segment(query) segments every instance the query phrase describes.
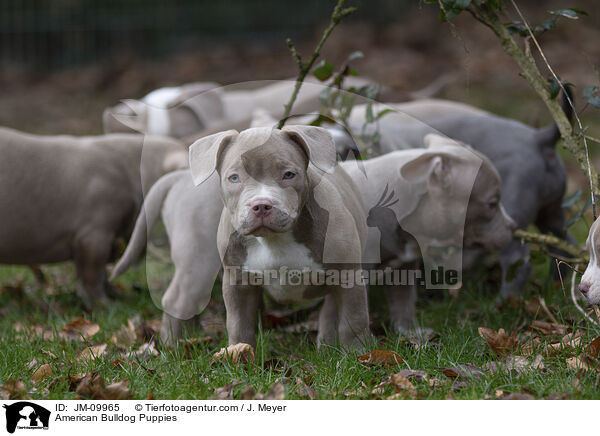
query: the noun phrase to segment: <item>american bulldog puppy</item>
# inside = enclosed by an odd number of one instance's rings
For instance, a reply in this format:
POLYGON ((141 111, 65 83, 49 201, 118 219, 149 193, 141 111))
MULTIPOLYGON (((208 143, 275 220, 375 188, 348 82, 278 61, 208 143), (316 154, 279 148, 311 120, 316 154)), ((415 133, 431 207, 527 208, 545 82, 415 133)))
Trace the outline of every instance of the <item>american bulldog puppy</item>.
POLYGON ((113 256, 116 240, 130 235, 145 194, 155 181, 167 172, 187 166, 187 152, 182 144, 175 140, 127 134, 82 137, 33 135, 6 128, 0 128, 0 211, 0 263, 26 265, 52 263, 74 260, 77 273, 77 293, 89 308, 97 301, 104 302, 109 288, 104 267, 113 256))
POLYGON ((318 345, 338 342, 344 347, 362 347, 369 336, 369 321, 365 286, 359 281, 345 282, 346 274, 354 278, 354 272, 360 270, 366 232, 366 217, 357 188, 343 169, 336 165, 335 147, 331 136, 325 129, 309 126, 289 126, 279 130, 268 127, 248 129, 240 133, 231 130, 200 139, 190 147, 190 167, 194 185, 204 183, 215 171, 219 177, 219 192, 224 205, 217 232, 217 246, 224 269, 223 280, 223 295, 227 313, 227 327, 229 344, 243 342, 256 345, 255 333, 260 301, 263 289, 276 301, 284 303, 326 297, 319 319, 318 345))
POLYGON ((407 333, 416 327, 415 312, 417 284, 422 284, 431 289, 458 288, 461 284, 462 269, 465 264, 463 253, 471 247, 491 252, 499 251, 510 243, 516 224, 507 214, 500 202, 502 193, 500 176, 490 160, 480 153, 467 146, 437 134, 428 134, 424 139, 425 148, 396 151, 364 161, 347 161, 340 164, 359 187, 368 215, 369 236, 363 262, 379 269, 393 269, 416 271, 422 258, 425 268, 425 276, 420 281, 403 279, 401 283, 383 282, 382 286, 388 303, 392 326, 396 331, 407 333), (453 276, 435 277, 440 268, 453 276))
POLYGON ((589 304, 598 305, 600 304, 600 233, 600 219, 596 219, 590 228, 588 237, 586 241, 587 249, 589 253, 589 263, 582 277, 578 288, 589 304))
MULTIPOLYGON (((534 223, 544 233, 551 233, 562 238, 569 238, 565 230, 565 212, 561 206, 566 187, 566 169, 555 147, 560 136, 557 126, 553 124, 539 129, 457 102, 431 99, 410 102, 375 105, 373 112, 389 108, 395 111, 384 116, 375 124, 367 125, 366 132, 371 134, 376 127, 380 135, 379 145, 371 151, 376 155, 423 146, 423 138, 429 133, 441 133, 453 139, 470 145, 489 159, 499 172, 503 187, 502 205, 522 230, 534 223)), ((519 268, 513 280, 506 280, 506 273, 512 264, 522 259, 529 259, 529 246, 513 239, 500 253, 500 263, 504 274, 500 292, 503 297, 520 294, 529 276, 531 265, 527 262, 519 268)), ((354 132, 360 132, 366 120, 366 105, 358 105, 353 108, 349 123, 354 132)), ((353 145, 352 141, 335 138, 340 147, 347 149, 353 145)), ((563 99, 563 109, 568 115, 572 113, 566 99, 563 99)), ((471 251, 474 257, 481 255, 480 251, 471 251)))

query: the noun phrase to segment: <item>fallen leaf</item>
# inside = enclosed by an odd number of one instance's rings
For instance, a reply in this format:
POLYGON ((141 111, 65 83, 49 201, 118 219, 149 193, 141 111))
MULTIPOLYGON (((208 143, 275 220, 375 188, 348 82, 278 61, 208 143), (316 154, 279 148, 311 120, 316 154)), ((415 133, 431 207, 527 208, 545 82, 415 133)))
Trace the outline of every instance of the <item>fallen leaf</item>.
POLYGON ((315 391, 306 384, 302 378, 298 377, 295 378, 296 384, 296 392, 300 397, 307 398, 313 400, 317 398, 317 395, 315 391))
POLYGON ((392 374, 389 378, 390 384, 396 388, 396 390, 403 390, 414 391, 416 390, 415 386, 411 383, 409 379, 398 373, 392 374))
POLYGON ((37 366, 38 366, 38 363, 36 358, 35 357, 32 361, 28 362, 26 366, 27 366, 28 369, 32 369, 37 366))
POLYGON ((578 348, 581 343, 581 331, 570 333, 564 336, 563 337, 560 342, 548 345, 545 351, 548 356, 553 356, 563 351, 571 351, 578 348))
POLYGON ((600 352, 600 337, 598 337, 594 339, 585 347, 585 351, 587 355, 593 358, 598 358, 598 356, 600 352))
POLYGON ((461 364, 454 367, 447 367, 442 369, 443 374, 450 378, 457 378, 462 380, 475 379, 482 379, 485 375, 481 370, 481 369, 471 364, 461 364))
POLYGON ((51 366, 48 364, 43 364, 35 371, 31 378, 31 380, 35 382, 51 377, 53 373, 51 366))
POLYGON ((129 386, 129 380, 122 380, 118 382, 113 383, 106 387, 104 394, 104 399, 109 400, 124 400, 133 399, 133 395, 130 391, 129 386))
POLYGON ((8 380, 1 386, 1 390, 4 391, 8 395, 9 399, 23 399, 26 395, 26 388, 23 382, 19 380, 8 380))
POLYGON ((516 337, 516 332, 513 332, 509 337, 501 327, 497 332, 492 329, 484 327, 479 327, 478 330, 480 336, 486 340, 494 352, 500 357, 513 352, 518 347, 519 343, 516 337))
POLYGON ((118 346, 126 348, 134 345, 137 341, 137 335, 135 326, 133 320, 129 318, 127 325, 122 326, 117 332, 112 335, 108 342, 118 346))
POLYGON ((41 348, 40 353, 45 355, 51 358, 52 359, 58 359, 58 357, 53 353, 49 351, 42 349, 41 348))
POLYGON ((239 343, 237 344, 230 345, 226 348, 221 348, 221 350, 213 355, 213 361, 221 361, 225 360, 230 361, 234 364, 243 363, 253 362, 255 357, 253 349, 251 345, 244 343, 239 343))
POLYGON ((232 383, 215 389, 215 395, 213 395, 212 399, 223 400, 229 400, 233 399, 233 388, 241 384, 241 382, 235 379, 232 383))
POLYGON ((443 381, 438 378, 434 377, 429 379, 429 386, 432 387, 439 387, 443 385, 444 383, 443 381))
POLYGON ((76 389, 77 396, 81 399, 106 400, 118 400, 133 399, 133 394, 129 391, 129 380, 122 380, 113 384, 106 386, 103 378, 96 373, 92 372, 84 376, 79 383, 76 389))
POLYGON ((527 311, 530 315, 538 317, 543 314, 554 323, 558 324, 557 320, 549 309, 545 302, 545 300, 541 297, 533 295, 530 299, 526 301, 524 306, 526 313, 527 311))
POLYGON ((359 362, 363 364, 368 364, 384 366, 395 366, 404 363, 404 361, 399 354, 393 351, 385 350, 374 350, 369 353, 362 355, 358 357, 359 362))
POLYGON ((91 321, 83 318, 78 318, 73 321, 65 325, 62 329, 59 334, 60 337, 66 340, 82 340, 87 339, 95 335, 100 331, 100 326, 91 321))
POLYGON ((585 353, 567 359, 566 362, 568 368, 577 370, 581 370, 585 371, 591 368, 593 362, 591 360, 585 353))
POLYGON ((398 374, 410 380, 414 380, 418 382, 422 382, 427 381, 428 377, 428 374, 424 371, 420 370, 404 369, 406 370, 401 370, 398 374))
POLYGON ((85 361, 98 359, 100 357, 105 353, 108 344, 101 344, 94 346, 85 348, 77 357, 77 361, 85 361))
POLYGON ((533 395, 525 393, 512 393, 500 398, 503 400, 534 400, 535 398, 533 395))
POLYGON ((136 328, 136 333, 138 337, 141 342, 150 342, 155 340, 159 335, 160 330, 161 326, 161 319, 156 319, 154 320, 149 320, 143 321, 139 323, 136 328))
POLYGON ((151 358, 152 357, 158 357, 159 353, 154 344, 155 343, 146 343, 141 345, 138 349, 135 354, 138 359, 142 360, 146 360, 151 358))
POLYGON ((155 399, 152 391, 151 390, 145 399, 146 400, 153 400, 155 399))
POLYGON ((556 334, 565 335, 568 331, 568 326, 561 324, 551 322, 547 322, 538 320, 534 320, 531 325, 532 329, 536 330, 545 335, 558 335, 556 334))
POLYGON ((285 386, 281 383, 276 382, 272 385, 267 393, 263 394, 256 394, 255 399, 260 400, 283 400, 285 397, 285 386))

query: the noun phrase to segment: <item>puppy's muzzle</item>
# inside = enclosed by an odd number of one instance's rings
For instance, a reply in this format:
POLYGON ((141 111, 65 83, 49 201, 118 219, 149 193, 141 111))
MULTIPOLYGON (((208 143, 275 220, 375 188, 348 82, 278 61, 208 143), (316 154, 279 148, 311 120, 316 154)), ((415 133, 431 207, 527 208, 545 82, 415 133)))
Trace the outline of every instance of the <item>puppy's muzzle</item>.
POLYGON ((271 202, 267 200, 260 200, 253 202, 250 206, 252 213, 258 218, 264 218, 271 214, 273 206, 271 202))

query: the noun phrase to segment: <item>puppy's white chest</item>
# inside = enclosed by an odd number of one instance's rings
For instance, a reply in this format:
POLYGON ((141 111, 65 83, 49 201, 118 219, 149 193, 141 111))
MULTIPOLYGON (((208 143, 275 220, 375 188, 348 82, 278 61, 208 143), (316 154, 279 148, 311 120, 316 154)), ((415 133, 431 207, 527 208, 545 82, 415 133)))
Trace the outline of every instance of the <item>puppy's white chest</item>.
POLYGON ((243 270, 261 275, 264 281, 264 288, 274 300, 282 303, 300 301, 304 299, 304 291, 309 284, 306 280, 311 276, 308 272, 322 269, 321 265, 317 263, 311 258, 309 248, 295 241, 289 232, 282 235, 276 235, 267 238, 259 237, 250 240, 247 246, 247 255, 245 263, 242 267, 243 270))

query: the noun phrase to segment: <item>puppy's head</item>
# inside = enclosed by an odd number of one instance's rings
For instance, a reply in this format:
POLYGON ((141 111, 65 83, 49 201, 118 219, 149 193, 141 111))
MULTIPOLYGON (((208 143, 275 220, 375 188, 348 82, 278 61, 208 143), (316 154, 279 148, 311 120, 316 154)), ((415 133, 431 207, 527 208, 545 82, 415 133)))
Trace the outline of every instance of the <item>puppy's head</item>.
POLYGON ((579 285, 579 290, 586 299, 588 303, 597 305, 600 304, 600 258, 599 254, 600 246, 600 219, 597 219, 593 224, 590 229, 586 244, 590 257, 588 265, 583 275, 579 285))
POLYGON ((406 179, 427 177, 428 193, 433 200, 430 216, 439 218, 436 222, 429 225, 438 231, 440 240, 445 235, 456 233, 457 223, 454 219, 464 216, 463 242, 465 248, 482 248, 488 251, 496 251, 506 246, 512 238, 512 234, 516 227, 514 222, 506 213, 500 203, 501 193, 501 179, 496 169, 486 157, 466 146, 450 139, 434 134, 428 134, 424 140, 429 152, 406 164, 401 170, 402 176, 406 179))
POLYGON ((233 130, 219 133, 196 141, 190 148, 190 165, 195 185, 200 184, 216 171, 220 178, 220 188, 225 207, 234 228, 243 235, 267 236, 271 234, 288 232, 293 228, 309 195, 309 184, 308 171, 309 163, 322 172, 331 172, 335 164, 335 150, 333 141, 330 135, 325 129, 309 126, 289 126, 280 130, 268 128, 252 128, 239 133, 233 130))

